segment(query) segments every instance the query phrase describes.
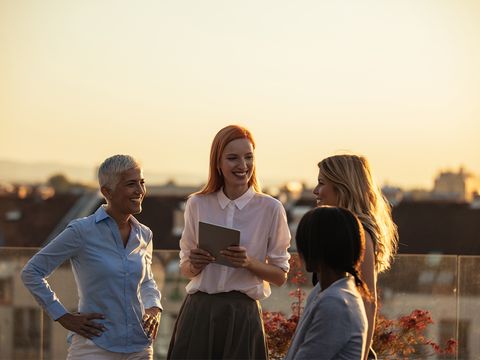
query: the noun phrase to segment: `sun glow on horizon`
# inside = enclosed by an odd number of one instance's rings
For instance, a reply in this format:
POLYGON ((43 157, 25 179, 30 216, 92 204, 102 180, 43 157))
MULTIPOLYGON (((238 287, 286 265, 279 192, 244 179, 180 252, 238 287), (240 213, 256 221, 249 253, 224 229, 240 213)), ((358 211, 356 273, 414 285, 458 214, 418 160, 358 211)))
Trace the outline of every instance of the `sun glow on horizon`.
POLYGON ((32 1, 1 0, 0 8, 0 158, 24 161, 49 161, 92 166, 113 153, 129 153, 141 159, 147 170, 171 174, 191 174, 206 179, 210 143, 218 129, 232 123, 244 124, 256 138, 259 175, 263 183, 301 181, 313 184, 316 178, 316 165, 323 157, 345 151, 363 154, 369 158, 378 182, 409 187, 431 187, 433 177, 442 169, 457 169, 462 165, 479 176, 480 90, 480 2, 436 0, 394 2, 390 1, 261 1, 224 2, 219 0, 151 1, 136 3, 109 0, 74 2, 59 0, 32 1))

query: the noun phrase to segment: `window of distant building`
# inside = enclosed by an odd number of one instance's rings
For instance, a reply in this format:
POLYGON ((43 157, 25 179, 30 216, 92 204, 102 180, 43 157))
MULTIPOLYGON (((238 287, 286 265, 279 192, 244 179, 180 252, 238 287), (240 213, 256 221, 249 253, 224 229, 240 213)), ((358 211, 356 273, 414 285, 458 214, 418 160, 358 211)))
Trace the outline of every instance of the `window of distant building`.
POLYGON ((0 305, 9 305, 12 303, 13 283, 11 276, 6 278, 0 278, 0 305))
POLYGON ((42 316, 42 310, 38 308, 24 307, 14 309, 13 334, 13 345, 15 357, 25 359, 38 357, 41 344, 44 355, 48 355, 51 342, 51 322, 48 318, 43 321, 42 316))
POLYGON ((433 283, 435 276, 435 272, 431 270, 425 270, 421 272, 420 272, 418 280, 420 286, 421 285, 429 285, 429 286, 433 283))
POLYGON ((22 217, 22 212, 19 210, 10 210, 5 213, 5 220, 12 222, 20 220, 22 217))
MULTIPOLYGON (((289 227, 292 239, 294 239, 296 235, 297 228, 300 221, 304 214, 313 208, 310 206, 305 206, 301 205, 303 206, 295 206, 289 210, 289 227)), ((292 241, 291 244, 289 251, 296 251, 296 242, 292 241)))
POLYGON ((454 279, 454 275, 453 271, 447 270, 443 270, 439 272, 437 276, 437 282, 442 285, 449 285, 453 287, 454 279))
POLYGON ((14 332, 13 341, 15 350, 31 350, 38 351, 41 339, 41 310, 37 308, 16 308, 14 311, 14 332))
POLYGON ((172 234, 177 237, 180 237, 183 231, 184 227, 184 218, 185 202, 183 202, 179 204, 179 206, 173 212, 173 221, 172 234))

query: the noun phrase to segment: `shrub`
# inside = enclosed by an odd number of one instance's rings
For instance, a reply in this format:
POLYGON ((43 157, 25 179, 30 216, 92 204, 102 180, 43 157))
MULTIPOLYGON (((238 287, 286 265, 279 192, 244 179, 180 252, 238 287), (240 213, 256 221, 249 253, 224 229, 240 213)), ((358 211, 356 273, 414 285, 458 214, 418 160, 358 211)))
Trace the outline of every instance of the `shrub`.
POLYGON ((288 275, 288 282, 297 286, 297 288, 288 294, 293 300, 291 306, 291 313, 288 317, 281 312, 271 312, 269 311, 263 312, 263 319, 270 360, 283 359, 286 355, 292 338, 303 310, 303 304, 306 295, 304 290, 300 286, 306 282, 306 277, 303 271, 300 259, 298 254, 292 254, 290 261, 290 271, 288 275))
POLYGON ((429 311, 415 309, 409 315, 401 316, 397 319, 391 320, 382 315, 378 309, 373 340, 373 347, 379 358, 386 359, 423 359, 436 354, 455 354, 457 344, 455 340, 449 339, 443 348, 438 344, 426 337, 425 331, 429 325, 434 323, 432 319, 429 311))
MULTIPOLYGON (((377 308, 377 314, 372 346, 380 359, 424 359, 435 354, 455 354, 457 344, 455 340, 449 339, 443 347, 426 337, 425 331, 433 322, 429 311, 415 309, 408 315, 392 320, 385 317, 380 311, 380 304, 377 308)), ((301 315, 303 311, 303 303, 306 297, 306 292, 300 287, 308 281, 302 269, 301 261, 297 253, 291 255, 288 282, 298 287, 288 294, 293 300, 291 306, 291 314, 287 316, 281 312, 273 312, 269 311, 263 312, 263 317, 269 356, 271 360, 283 359, 286 355, 301 315)))

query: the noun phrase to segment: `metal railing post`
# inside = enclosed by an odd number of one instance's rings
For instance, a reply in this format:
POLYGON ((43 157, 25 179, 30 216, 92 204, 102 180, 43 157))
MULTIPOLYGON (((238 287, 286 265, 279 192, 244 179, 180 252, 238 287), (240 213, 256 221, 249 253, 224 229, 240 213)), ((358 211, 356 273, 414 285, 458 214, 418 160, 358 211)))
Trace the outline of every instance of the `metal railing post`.
POLYGON ((43 347, 44 341, 44 312, 45 311, 41 310, 40 315, 40 330, 39 349, 39 360, 44 360, 44 352, 43 354, 44 345, 43 347))

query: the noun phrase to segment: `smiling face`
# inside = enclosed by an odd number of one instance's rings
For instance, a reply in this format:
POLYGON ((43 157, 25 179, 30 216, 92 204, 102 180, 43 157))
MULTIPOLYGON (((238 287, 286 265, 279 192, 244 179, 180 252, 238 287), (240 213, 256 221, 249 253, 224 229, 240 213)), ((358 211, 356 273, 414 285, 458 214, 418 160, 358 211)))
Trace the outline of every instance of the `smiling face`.
POLYGON ((242 138, 231 141, 226 145, 219 161, 218 168, 223 177, 224 181, 226 195, 229 196, 229 192, 238 195, 238 196, 244 193, 248 188, 248 184, 253 172, 254 166, 254 150, 251 142, 247 138, 242 138))
POLYGON ((146 192, 145 181, 143 177, 143 172, 141 168, 136 167, 125 171, 121 173, 117 184, 113 190, 105 186, 101 188, 102 192, 107 200, 107 208, 111 214, 117 215, 122 217, 140 213, 142 210, 142 202, 146 192))
POLYGON ((338 195, 336 190, 333 184, 329 181, 319 172, 318 179, 318 185, 314 188, 313 192, 316 196, 317 206, 325 205, 334 206, 338 206, 338 195))

